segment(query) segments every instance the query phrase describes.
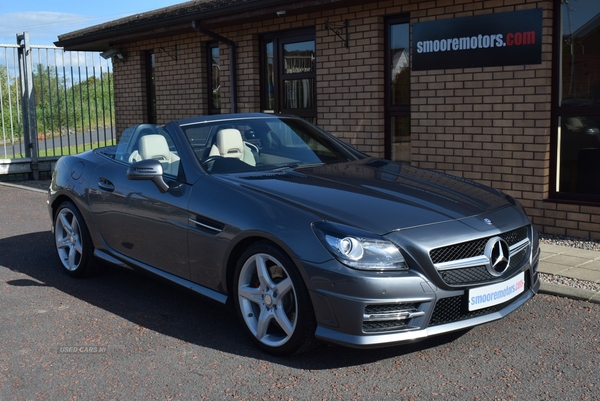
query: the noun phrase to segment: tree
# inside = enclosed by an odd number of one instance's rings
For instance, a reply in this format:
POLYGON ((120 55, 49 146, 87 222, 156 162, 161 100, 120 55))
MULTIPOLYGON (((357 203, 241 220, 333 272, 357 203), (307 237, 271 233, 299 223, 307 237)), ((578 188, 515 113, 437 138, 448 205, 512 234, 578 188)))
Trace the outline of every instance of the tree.
POLYGON ((21 112, 19 104, 20 86, 17 78, 12 78, 6 66, 0 65, 0 132, 1 138, 5 143, 22 137, 22 128, 20 116, 21 112))
MULTIPOLYGON (((86 79, 72 85, 65 69, 61 72, 58 67, 44 66, 40 64, 36 69, 34 76, 34 84, 36 100, 36 112, 38 133, 50 136, 60 135, 69 132, 83 132, 92 128, 110 126, 114 125, 113 104, 112 73, 106 72, 99 76, 93 75, 89 76, 89 71, 85 71, 86 79)), ((81 76, 82 70, 76 75, 81 76)))

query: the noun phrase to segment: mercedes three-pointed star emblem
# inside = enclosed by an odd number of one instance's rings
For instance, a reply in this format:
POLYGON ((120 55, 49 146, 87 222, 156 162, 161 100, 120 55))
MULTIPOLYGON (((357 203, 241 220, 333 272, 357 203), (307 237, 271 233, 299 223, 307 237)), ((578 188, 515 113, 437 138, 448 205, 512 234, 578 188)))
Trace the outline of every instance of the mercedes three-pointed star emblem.
POLYGON ((494 237, 489 239, 485 248, 484 255, 488 258, 489 262, 487 266, 488 271, 494 276, 500 276, 507 270, 510 264, 510 252, 509 247, 506 241, 499 237, 494 237))

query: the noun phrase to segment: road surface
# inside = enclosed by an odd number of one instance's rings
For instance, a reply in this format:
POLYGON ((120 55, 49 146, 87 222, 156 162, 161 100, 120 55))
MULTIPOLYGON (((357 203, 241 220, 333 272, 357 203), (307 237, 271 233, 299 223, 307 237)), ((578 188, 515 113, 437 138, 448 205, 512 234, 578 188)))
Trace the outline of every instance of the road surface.
POLYGON ((0 185, 0 400, 116 399, 301 400, 483 400, 498 399, 535 400, 600 400, 600 305, 543 295, 539 295, 505 319, 464 332, 404 346, 372 350, 358 350, 332 345, 324 345, 306 354, 288 358, 273 357, 258 351, 242 333, 234 315, 224 307, 155 280, 129 271, 108 267, 100 274, 88 279, 72 279, 62 272, 56 258, 44 194, 0 185))

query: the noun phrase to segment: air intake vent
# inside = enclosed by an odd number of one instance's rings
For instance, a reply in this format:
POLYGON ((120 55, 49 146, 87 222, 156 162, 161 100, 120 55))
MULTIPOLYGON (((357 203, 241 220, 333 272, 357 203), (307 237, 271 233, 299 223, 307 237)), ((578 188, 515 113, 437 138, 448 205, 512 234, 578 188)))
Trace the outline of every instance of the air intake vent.
POLYGON ((414 318, 423 316, 425 312, 417 310, 418 304, 385 304, 383 305, 366 305, 363 317, 363 324, 362 328, 365 333, 383 332, 387 331, 404 330, 412 328, 409 324, 410 320, 414 318))
MULTIPOLYGON (((501 304, 478 310, 472 311, 468 311, 465 306, 468 302, 468 296, 466 292, 465 294, 453 297, 439 299, 436 303, 429 326, 435 326, 450 323, 482 316, 499 311, 517 300, 518 298, 511 299, 501 304)), ((530 287, 530 279, 528 273, 525 276, 525 290, 527 291, 530 287)))

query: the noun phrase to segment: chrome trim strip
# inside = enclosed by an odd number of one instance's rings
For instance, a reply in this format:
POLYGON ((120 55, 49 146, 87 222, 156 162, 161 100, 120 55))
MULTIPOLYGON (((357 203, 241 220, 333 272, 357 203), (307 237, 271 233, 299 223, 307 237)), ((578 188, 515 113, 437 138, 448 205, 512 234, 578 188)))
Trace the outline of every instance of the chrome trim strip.
POLYGON ((489 259, 483 255, 459 260, 440 263, 433 266, 439 271, 455 269, 459 269, 480 266, 485 265, 489 263, 489 259))
POLYGON ((219 228, 205 224, 191 218, 189 218, 189 221, 199 226, 214 232, 219 233, 223 231, 221 228, 219 228))
POLYGON ((186 288, 194 292, 223 304, 226 304, 227 300, 227 295, 203 286, 183 278, 145 264, 143 264, 123 255, 119 255, 125 261, 130 263, 128 264, 104 251, 95 250, 94 255, 104 260, 129 269, 136 268, 145 270, 171 282, 186 288))
POLYGON ((528 246, 529 246, 530 242, 528 238, 525 238, 525 239, 516 244, 512 245, 509 249, 510 249, 510 255, 511 257, 524 249, 528 246))
POLYGON ((422 311, 404 311, 400 312, 385 313, 373 314, 363 314, 363 321, 380 321, 403 320, 410 319, 416 317, 424 316, 426 312, 422 311))

